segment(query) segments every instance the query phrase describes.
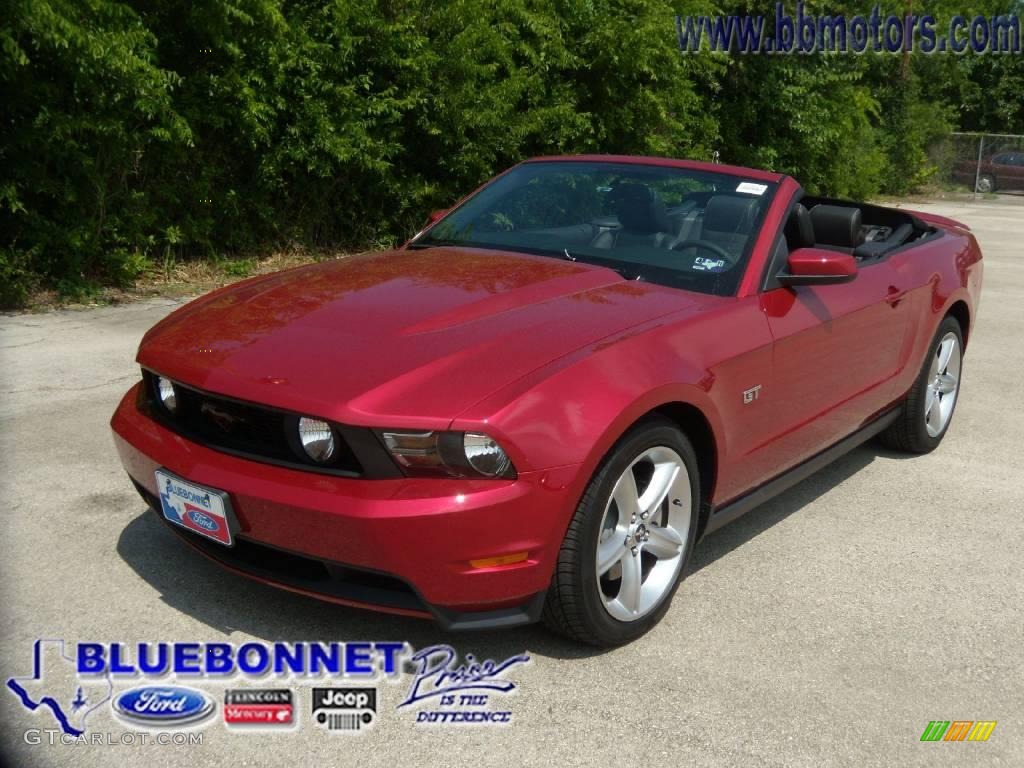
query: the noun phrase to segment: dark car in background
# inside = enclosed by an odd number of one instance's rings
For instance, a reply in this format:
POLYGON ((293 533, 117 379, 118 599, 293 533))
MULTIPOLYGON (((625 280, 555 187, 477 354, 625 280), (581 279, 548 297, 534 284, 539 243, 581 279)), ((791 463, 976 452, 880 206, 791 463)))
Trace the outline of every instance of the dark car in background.
POLYGON ((978 192, 989 193, 997 191, 1024 191, 1024 150, 1003 152, 983 158, 979 166, 977 160, 965 160, 958 163, 954 175, 954 180, 972 187, 978 192))

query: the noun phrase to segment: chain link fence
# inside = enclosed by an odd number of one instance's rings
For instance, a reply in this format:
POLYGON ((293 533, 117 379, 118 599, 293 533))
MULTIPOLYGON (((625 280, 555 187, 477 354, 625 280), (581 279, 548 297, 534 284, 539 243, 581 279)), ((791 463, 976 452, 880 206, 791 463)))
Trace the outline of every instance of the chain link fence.
POLYGON ((1003 193, 1024 195, 1024 135, 968 133, 953 133, 932 147, 929 152, 930 160, 938 170, 936 180, 940 185, 953 191, 973 192, 975 200, 1003 193))

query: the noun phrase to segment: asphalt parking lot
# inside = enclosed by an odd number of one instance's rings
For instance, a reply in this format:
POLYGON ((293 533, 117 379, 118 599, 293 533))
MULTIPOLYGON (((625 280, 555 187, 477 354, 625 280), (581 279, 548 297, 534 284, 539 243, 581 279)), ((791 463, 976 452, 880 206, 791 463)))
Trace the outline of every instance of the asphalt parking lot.
MULTIPOLYGON (((30 672, 32 644, 38 637, 82 641, 404 640, 417 647, 448 641, 463 652, 498 659, 526 651, 532 662, 512 676, 518 685, 511 726, 422 727, 395 709, 409 680, 381 683, 379 717, 373 729, 357 737, 329 734, 305 720, 293 733, 229 733, 219 722, 206 727, 202 746, 26 744, 25 729, 56 727, 47 711, 28 712, 7 688, 0 695, 0 736, 8 763, 15 766, 225 765, 467 765, 503 762, 557 765, 858 766, 1024 765, 1024 390, 1024 198, 908 205, 961 219, 976 231, 986 258, 981 314, 968 346, 962 391, 951 431, 938 452, 910 459, 869 444, 704 541, 668 616, 653 632, 631 646, 607 652, 574 646, 536 627, 499 633, 444 635, 429 623, 341 608, 274 590, 223 572, 185 547, 148 514, 121 470, 107 424, 119 397, 139 377, 133 354, 143 332, 178 304, 167 299, 99 309, 0 317, 0 480, 4 502, 2 575, 2 679, 30 672), (997 720, 987 743, 920 743, 927 722, 935 720, 997 720)), ((107 709, 93 715, 89 728, 121 735, 125 729, 107 709)))

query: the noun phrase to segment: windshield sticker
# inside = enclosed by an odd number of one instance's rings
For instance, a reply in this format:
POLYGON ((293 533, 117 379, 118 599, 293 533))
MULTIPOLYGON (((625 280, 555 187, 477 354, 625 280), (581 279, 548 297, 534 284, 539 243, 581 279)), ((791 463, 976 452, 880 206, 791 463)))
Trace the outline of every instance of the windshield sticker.
POLYGON ((736 191, 740 193, 745 193, 757 195, 762 195, 767 190, 767 186, 768 185, 748 182, 741 182, 737 187, 736 191))
POLYGON ((697 271, 720 271, 725 268, 726 264, 725 259, 714 259, 703 257, 696 257, 693 264, 693 269, 697 271))

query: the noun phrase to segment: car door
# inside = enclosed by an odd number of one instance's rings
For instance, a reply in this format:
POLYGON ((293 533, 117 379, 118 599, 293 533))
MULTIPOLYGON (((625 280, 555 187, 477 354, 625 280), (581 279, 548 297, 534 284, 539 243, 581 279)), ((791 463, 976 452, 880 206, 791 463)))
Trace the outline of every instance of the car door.
POLYGON ((760 296, 773 338, 773 396, 769 405, 775 420, 771 443, 783 469, 810 457, 853 432, 894 399, 895 376, 900 370, 901 351, 907 339, 909 326, 908 279, 886 260, 861 268, 853 282, 835 285, 784 287, 768 287, 760 296))
POLYGON ((1024 153, 1019 152, 1011 154, 1008 164, 1005 169, 1006 183, 999 186, 1016 191, 1024 190, 1024 153))

